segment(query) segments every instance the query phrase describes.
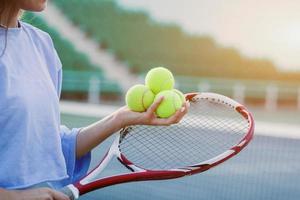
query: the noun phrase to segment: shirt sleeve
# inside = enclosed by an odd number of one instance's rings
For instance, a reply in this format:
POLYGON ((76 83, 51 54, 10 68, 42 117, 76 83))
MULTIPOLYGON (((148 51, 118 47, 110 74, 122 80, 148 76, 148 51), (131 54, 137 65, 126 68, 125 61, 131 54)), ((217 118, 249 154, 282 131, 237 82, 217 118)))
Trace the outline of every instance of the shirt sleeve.
POLYGON ((77 136, 79 132, 80 128, 75 128, 71 130, 67 128, 68 127, 62 125, 61 127, 62 147, 63 153, 65 158, 67 170, 69 177, 68 179, 63 180, 62 185, 66 185, 74 182, 78 180, 84 176, 87 172, 88 171, 91 160, 91 152, 90 152, 78 159, 76 159, 76 146, 77 136))
MULTIPOLYGON (((91 154, 90 152, 83 156, 79 159, 76 158, 76 146, 77 136, 79 132, 79 128, 70 129, 63 125, 60 126, 60 130, 62 149, 66 165, 67 170, 68 178, 63 180, 56 184, 56 186, 60 187, 74 182, 78 180, 84 176, 88 171, 91 159, 91 154)), ((48 69, 57 93, 58 98, 60 98, 62 86, 62 75, 63 77, 62 68, 62 64, 53 44, 51 37, 47 34, 48 41, 48 45, 45 46, 45 48, 48 48, 48 52, 52 52, 45 55, 48 62, 48 69)))
POLYGON ((44 41, 46 41, 43 47, 43 48, 46 53, 44 53, 44 56, 47 63, 48 70, 54 86, 56 89, 56 93, 57 91, 58 98, 60 98, 62 86, 62 63, 56 50, 53 42, 49 34, 47 33, 43 33, 45 34, 44 37, 45 37, 44 41))
POLYGON ((58 77, 57 82, 57 87, 56 87, 58 98, 60 99, 62 87, 62 69, 59 69, 59 70, 57 74, 58 77))

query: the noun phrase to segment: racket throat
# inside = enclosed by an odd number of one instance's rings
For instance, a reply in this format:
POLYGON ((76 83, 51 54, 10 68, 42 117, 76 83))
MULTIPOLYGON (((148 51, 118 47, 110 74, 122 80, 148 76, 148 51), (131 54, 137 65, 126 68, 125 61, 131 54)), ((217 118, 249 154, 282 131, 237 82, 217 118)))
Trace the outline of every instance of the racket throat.
POLYGON ((117 158, 121 164, 123 164, 126 168, 132 172, 135 172, 135 170, 124 162, 118 157, 117 158))

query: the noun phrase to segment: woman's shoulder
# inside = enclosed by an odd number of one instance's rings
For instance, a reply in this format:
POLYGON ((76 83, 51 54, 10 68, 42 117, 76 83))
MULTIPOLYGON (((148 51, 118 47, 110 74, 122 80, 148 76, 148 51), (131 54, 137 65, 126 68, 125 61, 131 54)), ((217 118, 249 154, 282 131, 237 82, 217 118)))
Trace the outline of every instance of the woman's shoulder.
POLYGON ((39 50, 39 54, 44 56, 45 60, 48 64, 50 69, 51 68, 56 65, 55 69, 58 70, 61 68, 61 63, 58 56, 53 42, 49 34, 46 32, 28 23, 24 22, 20 22, 21 26, 24 31, 26 36, 24 37, 30 37, 29 41, 39 50))
POLYGON ((47 54, 56 52, 55 51, 55 49, 53 41, 50 35, 46 32, 28 23, 20 21, 21 26, 24 31, 28 37, 31 37, 32 39, 31 41, 43 52, 47 53, 47 54))
POLYGON ((46 32, 26 22, 20 21, 20 24, 23 29, 32 37, 34 37, 34 39, 40 38, 40 39, 45 41, 49 43, 52 43, 52 40, 49 34, 46 32))

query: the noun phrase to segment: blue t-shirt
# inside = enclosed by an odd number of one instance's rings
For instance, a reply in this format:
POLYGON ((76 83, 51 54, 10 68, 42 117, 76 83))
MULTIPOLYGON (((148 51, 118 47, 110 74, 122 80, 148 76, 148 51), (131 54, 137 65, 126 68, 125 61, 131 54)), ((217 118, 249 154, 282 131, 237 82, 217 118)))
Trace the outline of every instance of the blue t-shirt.
POLYGON ((76 138, 79 129, 70 130, 64 126, 60 126, 59 100, 62 81, 62 69, 60 60, 54 48, 52 40, 48 34, 24 22, 20 22, 20 28, 10 28, 6 34, 6 29, 0 28, 0 53, 4 49, 5 39, 7 42, 5 53, 0 59, 0 187, 8 189, 25 188, 41 183, 48 183, 55 188, 58 188, 80 178, 87 172, 90 162, 90 153, 76 160, 76 138))

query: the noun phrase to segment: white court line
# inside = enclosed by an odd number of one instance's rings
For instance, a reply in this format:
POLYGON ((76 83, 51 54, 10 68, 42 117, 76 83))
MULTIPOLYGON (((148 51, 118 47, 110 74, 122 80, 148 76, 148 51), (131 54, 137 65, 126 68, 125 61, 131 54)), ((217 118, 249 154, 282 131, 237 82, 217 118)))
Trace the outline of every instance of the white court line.
POLYGON ((60 111, 63 113, 75 115, 81 115, 81 116, 101 118, 110 114, 117 110, 120 107, 114 106, 102 105, 90 104, 74 102, 62 101, 60 103, 60 111))
POLYGON ((279 137, 296 139, 300 139, 300 125, 289 124, 281 123, 269 122, 255 121, 255 134, 268 136, 279 137))
MULTIPOLYGON (((82 116, 91 117, 101 118, 110 114, 117 110, 119 108, 118 106, 98 105, 74 102, 62 101, 60 103, 60 109, 62 113, 82 116)), ((267 122, 259 121, 255 120, 255 133, 256 135, 260 135, 276 137, 285 138, 300 139, 300 125, 281 123, 271 122, 267 122)))

